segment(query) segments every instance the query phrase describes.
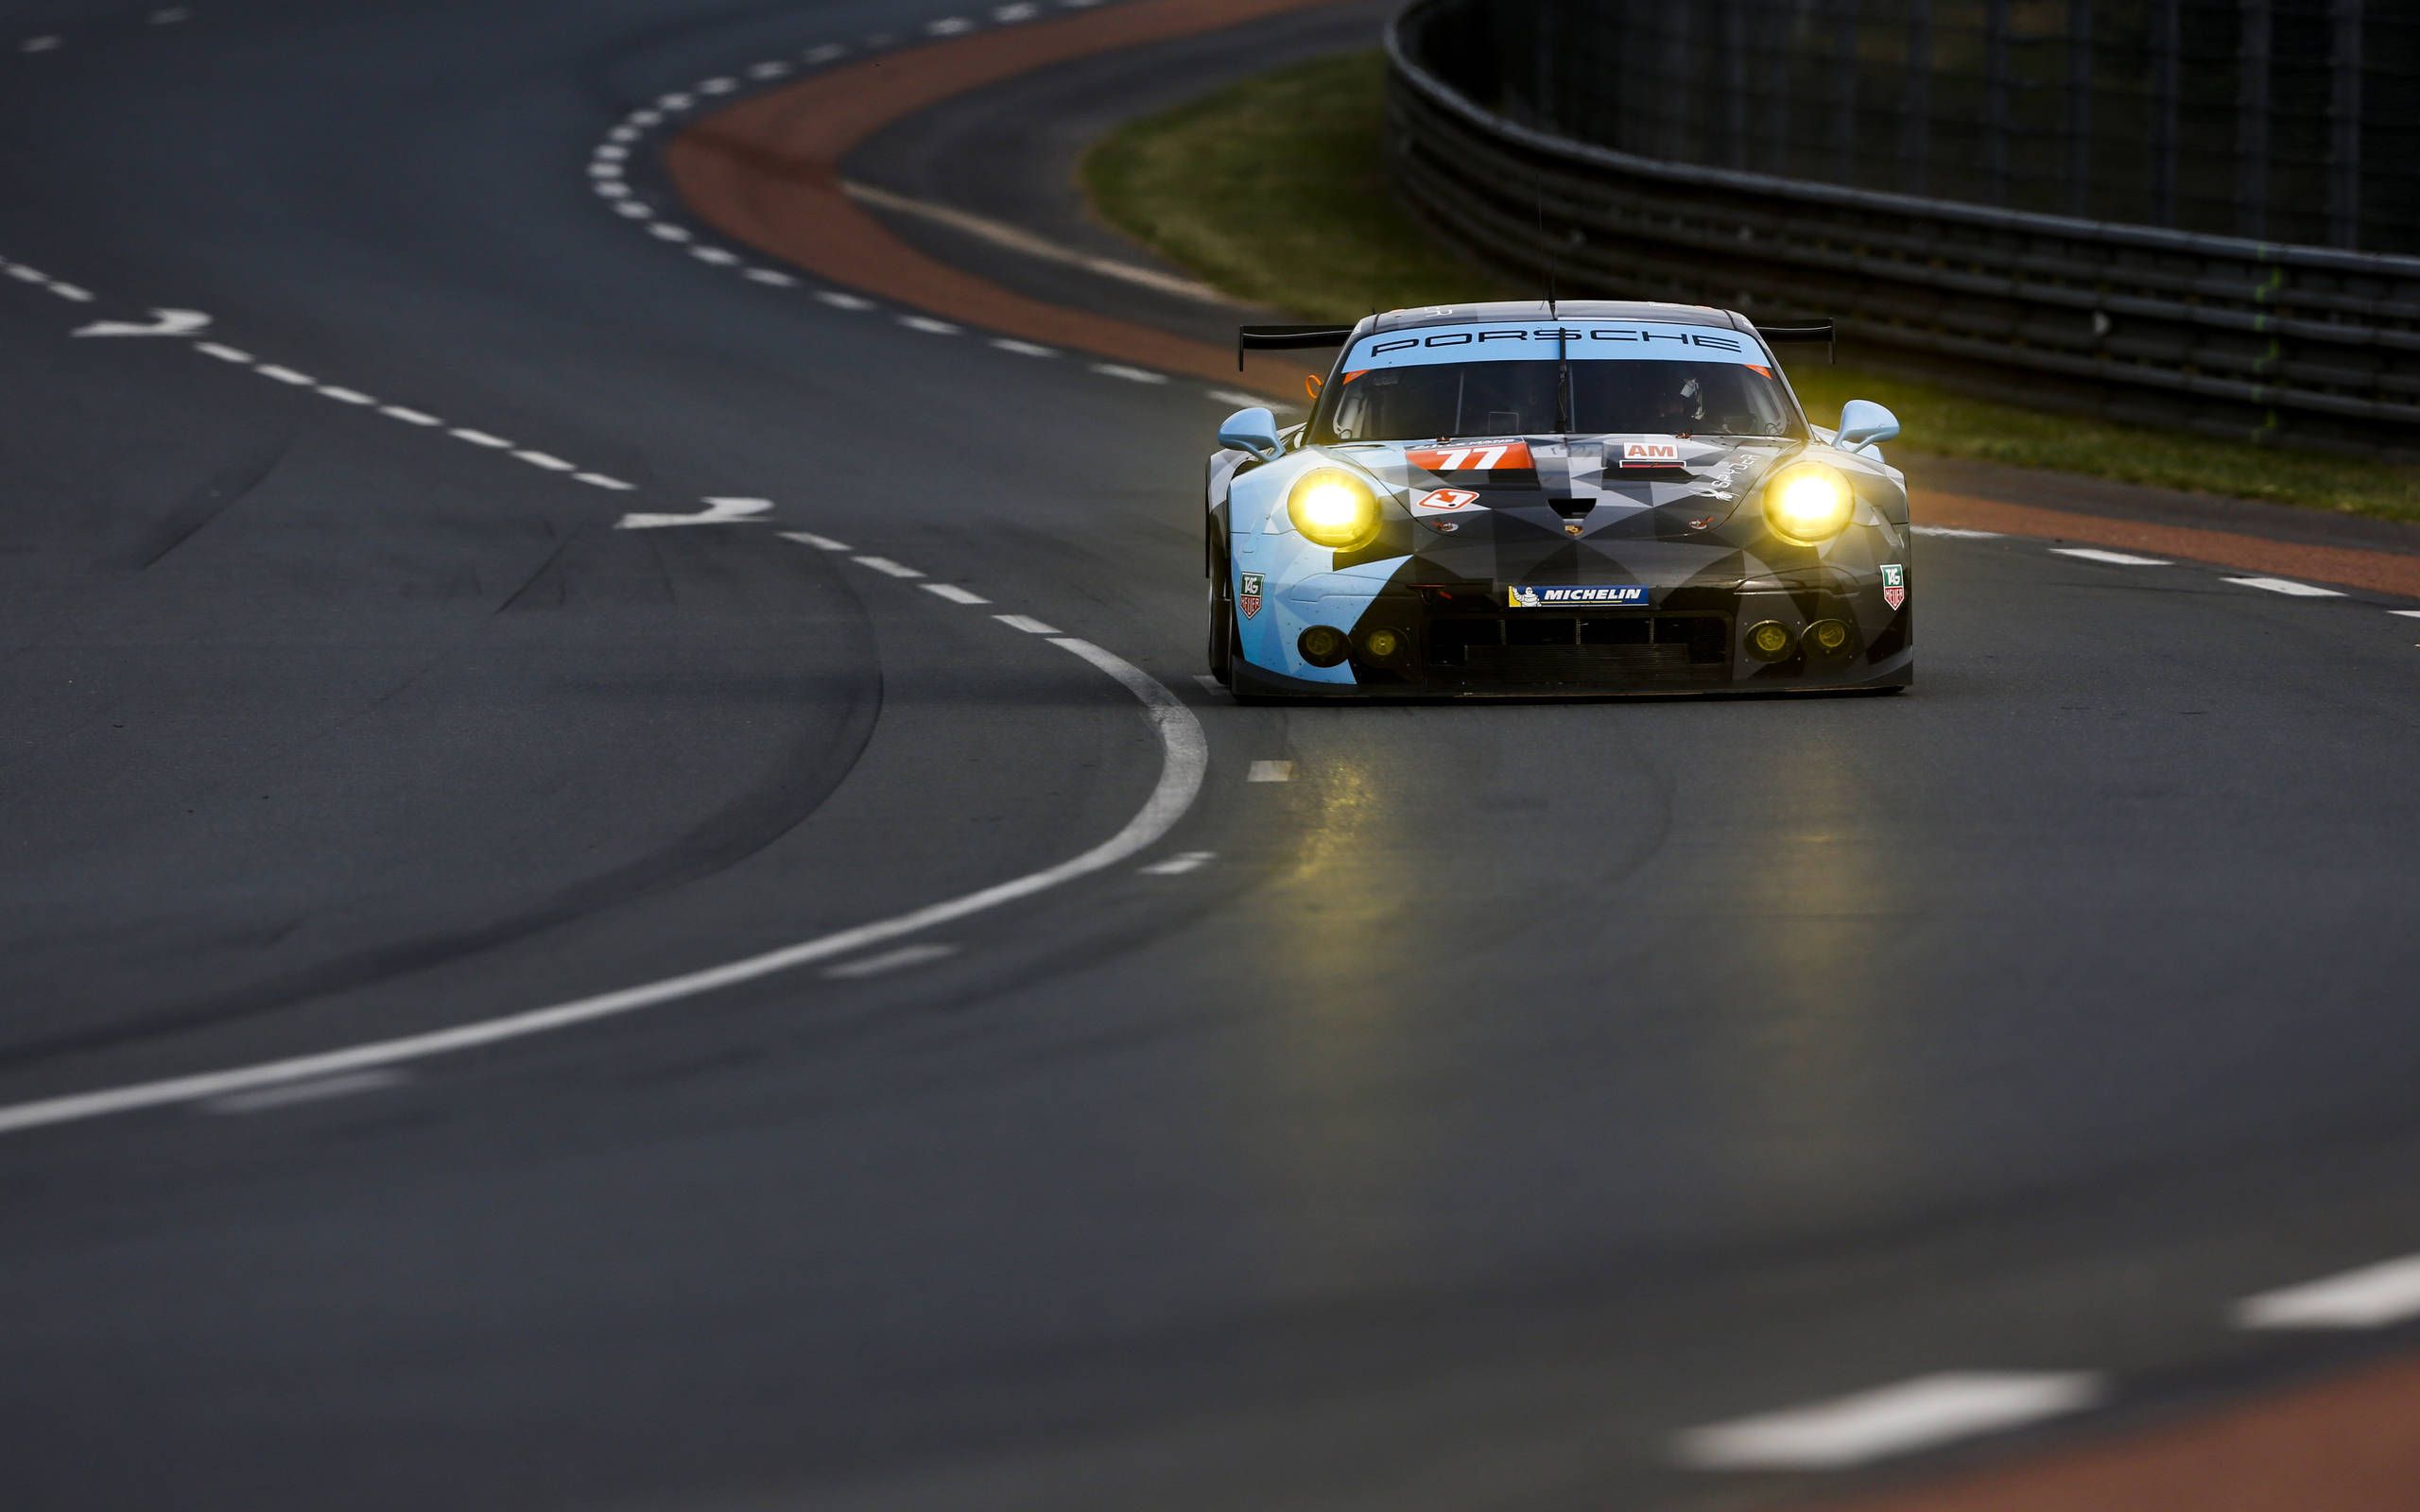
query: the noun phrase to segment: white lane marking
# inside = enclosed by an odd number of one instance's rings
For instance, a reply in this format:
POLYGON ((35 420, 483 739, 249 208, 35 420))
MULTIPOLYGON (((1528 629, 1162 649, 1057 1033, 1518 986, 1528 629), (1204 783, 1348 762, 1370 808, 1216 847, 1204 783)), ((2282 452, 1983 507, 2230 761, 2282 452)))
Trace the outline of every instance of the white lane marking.
POLYGON ((1189 301, 1233 308, 1236 301, 1208 284, 1150 267, 1099 257, 1051 242, 1021 227, 978 215, 948 205, 905 196, 873 185, 851 180, 841 183, 842 191, 855 200, 890 213, 920 218, 1033 259, 1058 263, 1189 301))
POLYGON ((253 370, 262 376, 282 384, 298 387, 316 386, 318 381, 311 376, 290 368, 273 364, 264 364, 256 367, 253 370))
POLYGON ((726 249, 710 247, 693 247, 690 254, 700 261, 715 266, 735 266, 740 260, 737 255, 726 249))
POLYGON ((752 281, 776 287, 796 287, 798 280, 787 274, 775 270, 758 268, 748 270, 745 276, 752 281))
POLYGON ((567 472, 576 471, 578 464, 551 455, 532 450, 516 450, 510 454, 514 458, 547 471, 567 472))
POLYGON ((456 428, 448 431, 449 436, 478 447, 496 450, 510 449, 514 443, 505 438, 470 428, 456 428))
POLYGON ((2380 1328, 2420 1316, 2420 1256, 2410 1256, 2375 1264, 2314 1281, 2245 1298, 2238 1302, 2232 1312, 2237 1327, 2258 1330, 2319 1329, 2350 1330, 2380 1328))
POLYGON ((737 80, 725 77, 719 77, 703 81, 696 86, 697 93, 702 95, 720 95, 732 93, 738 88, 737 80))
POLYGON ((667 112, 678 112, 685 111, 696 102, 690 94, 676 92, 660 96, 655 103, 660 111, 667 112))
POLYGON ((2274 577, 2251 576, 2224 578, 2230 584, 2299 597, 2341 597, 2345 595, 2337 590, 2274 577))
POLYGON ((989 599, 955 584, 927 582, 922 586, 928 592, 952 603, 967 606, 984 605, 990 603, 989 599))
POLYGON ((0 264, 0 270, 5 270, 8 276, 20 282, 39 285, 48 283, 47 275, 26 265, 0 264))
POLYGON ((632 491, 636 486, 607 474, 591 472, 580 472, 574 475, 574 481, 612 491, 632 491))
POLYGON ((780 60, 768 60, 754 65, 747 70, 749 77, 758 80, 770 80, 786 77, 794 70, 788 62, 780 60))
POLYGON ((631 199, 617 203, 614 207, 617 213, 635 219, 651 218, 654 214, 653 208, 641 201, 631 199))
POLYGON ((1207 391, 1207 396, 1215 401, 1234 405, 1239 408, 1252 407, 1267 407, 1267 402, 1261 397, 1238 390, 1225 389, 1212 389, 1207 391))
POLYGON ((937 960, 957 954, 958 946, 940 943, 922 943, 907 946, 870 957, 826 968, 821 974, 834 979, 860 979, 937 960))
POLYGON ((1139 874, 1153 876, 1168 876, 1181 875, 1196 869, 1214 858, 1214 853, 1206 851, 1192 851, 1183 853, 1164 861, 1139 868, 1139 874))
POLYGON ((1017 354, 1042 358, 1052 358, 1060 355, 1054 349, 1012 338, 995 338, 989 343, 993 348, 1017 354))
POLYGON ((784 539, 799 542, 821 551, 840 553, 850 552, 852 548, 845 543, 830 538, 804 532, 789 532, 782 534, 784 539))
POLYGON ((685 227, 671 222, 658 221, 648 228, 650 234, 673 243, 686 243, 694 240, 694 233, 685 227))
POLYGON ((857 556, 851 558, 857 563, 890 576, 905 579, 922 578, 925 575, 921 571, 889 558, 875 556, 857 556))
POLYGON ((1019 3, 1000 7, 993 12, 994 21, 1004 24, 1013 24, 1028 20, 1039 14, 1041 9, 1039 5, 1030 3, 1019 3))
POLYGON ((1292 781, 1294 764, 1290 761, 1279 760, 1254 760, 1249 767, 1247 781, 1251 782, 1284 782, 1292 781))
POLYGON ((816 298, 827 305, 855 312, 870 310, 874 307, 873 301, 855 295, 834 290, 817 291, 816 298))
POLYGON ((994 616, 995 620, 1011 627, 1027 633, 1056 638, 1061 632, 1041 621, 1020 614, 1001 614, 994 616))
POLYGON ((630 155, 628 146, 617 143, 610 143, 596 148, 593 155, 596 159, 608 162, 620 162, 626 160, 630 155))
POLYGON ((1156 385, 1164 385, 1169 381, 1167 375, 1150 370, 1120 364, 1094 364, 1090 369, 1096 373, 1130 382, 1156 385))
POLYGON ((188 19, 192 13, 189 8, 172 7, 155 10, 147 18, 149 25, 159 26, 177 25, 188 19))
POLYGON ((976 23, 962 17, 948 17, 927 23, 925 28, 927 33, 937 36, 948 36, 960 34, 973 30, 976 23))
POLYGON ((1226 691, 1226 686, 1210 674, 1194 674, 1194 679, 1205 692, 1216 695, 1226 691))
POLYGON ((1942 538, 1984 540, 2004 539, 2002 533, 1983 530, 1936 525, 1914 524, 1910 527, 1914 535, 1942 538))
POLYGON ((201 1111, 217 1114, 248 1114, 372 1091, 402 1084, 409 1078, 403 1073, 389 1070, 370 1070, 283 1085, 216 1098, 201 1106, 201 1111))
POLYGON ((960 328, 949 322, 924 316, 903 316, 898 318, 899 323, 907 328, 928 334, 940 335, 955 335, 960 334, 960 328))
POLYGON ((2055 554, 2107 564, 2126 566, 2162 566, 2172 565, 2171 561, 2095 548, 2082 547, 2059 548, 2049 548, 2055 554))
POLYGON ((627 513, 616 524, 615 529, 645 529, 757 523, 774 507, 771 500, 752 498, 709 498, 702 501, 707 507, 703 511, 692 514, 655 513, 627 513))
POLYGON ((847 44, 836 43, 825 43, 808 50, 802 55, 804 60, 811 64, 821 64, 832 61, 847 55, 849 51, 847 44))
POLYGON ((1686 1431, 1679 1436, 1675 1453, 1683 1463, 1708 1469, 1840 1469, 2080 1411, 2100 1400, 2104 1391, 2099 1377, 2082 1372, 1950 1372, 1932 1375, 1827 1401, 1686 1431))
MULTIPOLYGON (((178 309, 153 309, 151 322, 100 321, 86 325, 71 334, 77 337, 179 337, 196 335, 210 325, 212 318, 201 312, 178 309)), ((11 274, 22 271, 12 267, 11 274)))
POLYGON ((223 344, 209 342, 197 342, 194 350, 222 361, 239 364, 250 364, 254 360, 251 354, 223 344))
POLYGON ((2420 618, 2420 610, 2395 610, 2387 611, 2392 614, 2402 617, 2420 618))
POLYGON ((626 119, 630 125, 642 128, 651 128, 659 124, 664 117, 654 110, 643 110, 631 112, 626 119))
POLYGON ((1151 848, 1174 827, 1199 796, 1208 765, 1207 741, 1200 722, 1167 689, 1132 663, 1088 642, 1065 637, 1051 642, 1115 679, 1141 703, 1162 749, 1161 775, 1148 799, 1118 833, 1089 850, 1051 867, 901 915, 690 973, 455 1028, 230 1069, 0 1107, 0 1135, 205 1099, 352 1072, 387 1067, 560 1030, 700 995, 860 951, 1027 899, 1117 865, 1151 848))
POLYGON ((62 39, 56 35, 43 35, 27 39, 21 43, 19 50, 24 53, 32 54, 54 50, 62 45, 62 39))
POLYGON ((401 405, 386 405, 379 408, 378 413, 386 417, 419 427, 434 427, 442 424, 441 418, 401 405))
POLYGON ((363 406, 373 404, 375 401, 372 396, 354 389, 333 385, 325 385, 316 390, 320 396, 336 402, 351 405, 363 406))
POLYGON ((89 303, 94 301, 95 296, 78 286, 54 280, 46 285, 47 290, 56 297, 74 302, 89 303))

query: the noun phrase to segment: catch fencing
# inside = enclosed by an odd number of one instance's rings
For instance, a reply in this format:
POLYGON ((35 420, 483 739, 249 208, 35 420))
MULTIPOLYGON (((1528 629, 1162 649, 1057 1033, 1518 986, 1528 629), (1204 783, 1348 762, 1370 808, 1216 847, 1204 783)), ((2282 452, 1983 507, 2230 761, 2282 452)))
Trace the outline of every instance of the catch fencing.
MULTIPOLYGON (((1474 255, 1576 294, 1677 299, 1738 308, 1754 318, 1831 317, 1858 359, 1934 373, 1972 389, 2256 440, 2328 442, 2394 455, 2420 451, 2420 257, 2274 241, 2020 206, 2066 194, 2069 207, 2093 206, 2117 169, 2074 162, 2075 136, 2054 139, 2069 166, 2044 172, 2008 102, 1979 109, 2000 131, 1941 135, 1935 111, 1923 104, 1924 130, 1899 124, 1893 172, 1930 192, 1852 183, 1876 111, 1856 103, 1869 84, 1832 82, 1776 48, 1831 12, 1865 16, 1850 0, 1708 0, 1639 10, 1639 26, 1621 45, 1574 49, 1580 33, 1553 28, 1556 0, 1527 8, 1495 0, 1416 0, 1391 26, 1388 153, 1405 199, 1443 236, 1474 255), (1757 43, 1697 58, 1673 36, 1757 43), (1797 26, 1750 26, 1788 10, 1797 26)), ((2306 214, 2265 203, 2260 217, 2353 231, 2360 177, 2306 214)), ((1586 35, 1632 9, 1628 0, 1582 7, 1586 35)), ((2169 189, 2172 213, 2208 175, 2177 172, 2169 189)), ((2392 202, 2373 220, 2388 236, 2414 206, 2392 202)), ((1835 42, 1858 54, 1853 30, 1834 30, 1835 42)), ((1985 7, 2011 26, 2005 0, 1985 7)), ((1962 88, 1954 72, 1928 84, 1962 88)))

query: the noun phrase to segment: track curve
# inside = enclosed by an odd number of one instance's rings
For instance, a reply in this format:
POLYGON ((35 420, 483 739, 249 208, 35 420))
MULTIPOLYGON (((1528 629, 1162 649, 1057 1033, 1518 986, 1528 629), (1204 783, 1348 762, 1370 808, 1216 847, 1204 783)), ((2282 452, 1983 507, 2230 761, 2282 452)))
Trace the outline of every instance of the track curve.
POLYGON ((0 1101, 13 1106, 472 1024, 753 955, 1046 868, 1123 827, 1161 783, 1163 751, 1126 692, 1051 641, 1105 645, 1186 697, 1207 732, 1207 783, 1158 850, 996 911, 657 1012, 253 1102, 222 1099, 0 1142, 0 1278, 29 1308, 0 1344, 12 1503, 251 1505, 1678 1504, 1830 1489, 1817 1475, 1714 1478, 1671 1452, 1689 1427, 1942 1369, 2092 1370, 2144 1411, 2325 1359, 2226 1328, 2232 1298, 2413 1248, 2410 882, 2420 821, 2411 601, 2285 594, 2225 569, 2083 558, 2011 534, 1925 541, 1926 676, 1904 700, 1243 711, 1194 687, 1199 538, 1186 492, 1217 403, 1194 381, 1003 347, 972 323, 749 278, 710 231, 663 237, 599 205, 592 150, 633 112, 721 77, 735 96, 964 18, 897 0, 819 9, 567 2, 477 13, 234 5, 156 28, 127 15, 0 64, 8 198, 0 285, 0 393, 41 422, 10 433, 0 813, 9 843, 0 936, 0 1101), (615 529, 626 513, 702 514, 711 499, 770 500, 735 524, 615 529), (165 307, 211 318, 182 337, 70 334, 165 307))

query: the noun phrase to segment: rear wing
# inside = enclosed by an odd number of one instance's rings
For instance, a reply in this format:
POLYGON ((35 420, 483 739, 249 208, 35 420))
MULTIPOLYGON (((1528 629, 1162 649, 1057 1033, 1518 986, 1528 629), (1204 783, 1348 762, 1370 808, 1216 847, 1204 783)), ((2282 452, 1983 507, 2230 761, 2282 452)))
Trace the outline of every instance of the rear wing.
POLYGON ((1836 361, 1837 346, 1836 324, 1827 320, 1802 325, 1759 325, 1754 328, 1759 335, 1770 343, 1824 342, 1827 348, 1827 363, 1836 361))
POLYGON ((1237 357, 1238 371, 1244 370, 1245 352, 1249 350, 1305 350, 1338 346, 1351 337, 1354 328, 1349 326, 1302 325, 1253 325, 1238 328, 1237 357))

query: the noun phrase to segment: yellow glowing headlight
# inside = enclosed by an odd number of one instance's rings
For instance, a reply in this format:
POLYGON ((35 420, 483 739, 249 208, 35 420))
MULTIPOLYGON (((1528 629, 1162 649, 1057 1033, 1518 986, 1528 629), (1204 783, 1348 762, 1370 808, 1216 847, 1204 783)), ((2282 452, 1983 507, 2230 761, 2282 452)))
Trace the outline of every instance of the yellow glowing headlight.
POLYGON ((1374 541, 1380 525, 1380 506, 1372 489, 1353 473, 1331 468, 1309 472, 1294 484, 1288 500, 1288 514, 1296 529, 1314 543, 1339 551, 1354 551, 1374 541))
POLYGON ((1803 462, 1785 469, 1769 481, 1764 490, 1764 507, 1769 525, 1780 537, 1798 545, 1813 545, 1837 536, 1852 519, 1855 502, 1851 488, 1837 471, 1821 463, 1803 462))

